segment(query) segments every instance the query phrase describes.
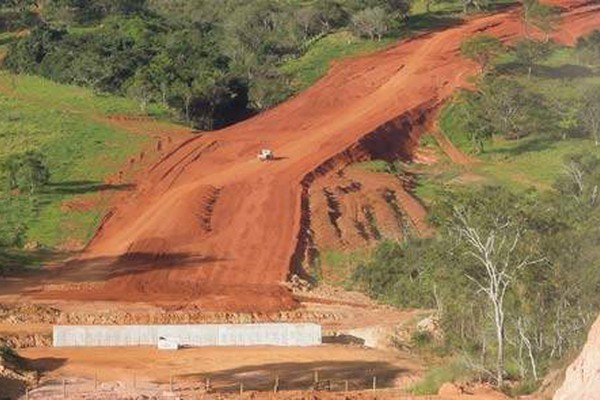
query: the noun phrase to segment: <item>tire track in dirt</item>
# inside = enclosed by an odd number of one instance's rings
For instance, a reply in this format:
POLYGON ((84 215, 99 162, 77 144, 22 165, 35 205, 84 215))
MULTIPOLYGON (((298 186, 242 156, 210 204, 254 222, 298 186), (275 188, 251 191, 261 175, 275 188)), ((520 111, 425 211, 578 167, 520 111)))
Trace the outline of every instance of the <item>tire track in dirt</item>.
MULTIPOLYGON (((282 284, 293 270, 301 265, 311 244, 310 188, 318 178, 341 170, 351 163, 377 158, 411 158, 421 133, 429 126, 437 108, 459 87, 465 84, 464 77, 476 72, 476 65, 458 56, 461 40, 479 32, 485 32, 509 41, 519 37, 522 31, 517 9, 501 13, 470 20, 461 25, 405 41, 386 51, 336 64, 325 78, 300 95, 268 112, 229 128, 190 140, 168 155, 146 176, 136 193, 113 210, 112 217, 106 219, 84 256, 72 264, 80 280, 87 273, 99 284, 86 291, 78 289, 37 293, 42 298, 137 301, 192 304, 203 309, 268 311, 295 307, 297 303, 282 284), (210 231, 202 228, 203 222, 194 217, 194 210, 206 209, 206 188, 220 188, 218 199, 211 204, 210 231), (262 148, 273 149, 278 160, 267 163, 258 162, 255 155, 262 148), (189 154, 198 154, 215 140, 220 145, 190 161, 189 154)), ((574 37, 600 26, 599 5, 571 1, 560 3, 571 7, 562 23, 574 37)), ((395 193, 415 225, 424 219, 424 211, 406 190, 395 193)), ((68 283, 71 278, 66 268, 58 277, 68 283)))

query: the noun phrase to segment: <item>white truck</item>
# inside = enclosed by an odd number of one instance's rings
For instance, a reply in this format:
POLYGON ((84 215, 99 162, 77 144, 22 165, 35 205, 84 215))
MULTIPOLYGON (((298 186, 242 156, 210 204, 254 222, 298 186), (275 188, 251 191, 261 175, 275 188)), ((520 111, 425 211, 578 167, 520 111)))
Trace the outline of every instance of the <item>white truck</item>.
POLYGON ((259 160, 264 161, 273 160, 274 156, 272 150, 268 149, 262 149, 257 156, 259 160))

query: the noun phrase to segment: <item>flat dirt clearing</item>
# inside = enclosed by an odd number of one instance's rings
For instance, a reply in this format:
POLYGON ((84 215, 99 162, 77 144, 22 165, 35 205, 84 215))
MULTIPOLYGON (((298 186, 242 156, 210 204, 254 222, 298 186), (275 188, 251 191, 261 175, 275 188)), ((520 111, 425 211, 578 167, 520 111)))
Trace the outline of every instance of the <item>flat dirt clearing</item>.
POLYGON ((139 398, 173 399, 224 399, 231 398, 315 400, 352 399, 452 400, 456 399, 503 400, 508 398, 487 387, 475 387, 464 394, 446 393, 440 396, 412 396, 406 391, 424 373, 418 362, 411 357, 394 352, 339 345, 324 345, 316 347, 291 348, 277 347, 218 348, 214 347, 186 349, 175 351, 160 351, 154 348, 53 348, 23 349, 20 354, 29 359, 32 366, 45 371, 41 384, 29 394, 31 400, 63 399, 63 381, 68 399, 109 399, 113 400, 139 398), (211 394, 204 393, 206 378, 210 378, 211 394), (320 383, 318 392, 314 390, 315 371, 320 383), (273 389, 277 376, 279 380, 278 393, 274 394, 273 389), (377 391, 372 390, 373 376, 377 376, 377 391), (243 383, 244 395, 239 395, 240 383, 243 383), (345 381, 350 392, 345 392, 345 381), (170 381, 173 377, 172 394, 170 381))
POLYGON ((93 380, 96 373, 100 382, 122 382, 124 387, 131 386, 135 375, 138 383, 168 384, 172 375, 177 385, 204 384, 206 378, 210 378, 212 386, 219 391, 237 391, 241 381, 248 390, 271 390, 276 374, 280 379, 280 389, 285 390, 307 390, 313 385, 314 372, 318 370, 319 380, 329 380, 342 383, 346 379, 354 390, 371 388, 373 374, 377 375, 378 387, 397 387, 420 374, 421 369, 416 361, 393 352, 338 345, 325 345, 317 347, 280 348, 276 347, 218 348, 193 348, 176 351, 162 351, 150 347, 130 348, 35 348, 22 350, 20 354, 30 360, 33 367, 46 372, 43 380, 52 380, 75 377, 86 380, 93 380))

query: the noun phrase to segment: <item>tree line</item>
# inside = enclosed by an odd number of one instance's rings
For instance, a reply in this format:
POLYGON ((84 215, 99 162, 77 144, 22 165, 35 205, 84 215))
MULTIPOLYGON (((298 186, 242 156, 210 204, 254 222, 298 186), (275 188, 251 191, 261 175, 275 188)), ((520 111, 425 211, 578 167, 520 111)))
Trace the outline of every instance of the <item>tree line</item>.
POLYGON ((556 192, 542 193, 531 191, 525 194, 516 193, 501 187, 488 187, 447 191, 431 209, 431 220, 439 233, 432 239, 414 239, 404 243, 384 242, 377 249, 371 261, 358 267, 354 276, 355 284, 378 299, 400 306, 435 309, 444 333, 443 351, 463 355, 471 368, 483 379, 501 385, 508 380, 537 382, 552 364, 580 346, 585 337, 586 330, 596 317, 600 304, 597 294, 600 289, 598 256, 600 212, 598 193, 600 185, 600 158, 588 155, 575 155, 565 160, 565 169, 570 172, 556 182, 556 192))
MULTIPOLYGON (((129 96, 137 99, 143 112, 149 102, 161 103, 176 111, 182 119, 201 129, 219 128, 276 105, 290 96, 294 90, 290 78, 278 68, 286 60, 302 55, 314 41, 338 29, 349 29, 358 36, 378 40, 402 27, 410 16, 410 0, 327 0, 308 2, 278 2, 266 0, 134 0, 37 0, 18 7, 20 11, 36 16, 29 34, 12 45, 3 65, 15 73, 38 74, 58 82, 88 86, 98 91, 129 96)), ((4 0, 0 7, 13 11, 19 2, 4 0)))

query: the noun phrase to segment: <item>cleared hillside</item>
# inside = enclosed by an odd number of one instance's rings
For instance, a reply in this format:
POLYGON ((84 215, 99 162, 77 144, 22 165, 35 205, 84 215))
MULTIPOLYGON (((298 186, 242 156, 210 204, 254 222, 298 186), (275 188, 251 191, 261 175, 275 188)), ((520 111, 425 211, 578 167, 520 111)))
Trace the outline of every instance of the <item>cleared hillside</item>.
MULTIPOLYGON (((322 182, 339 179, 342 187, 345 167, 354 162, 374 158, 411 158, 421 132, 431 123, 433 113, 477 68, 458 55, 458 47, 464 38, 483 31, 509 42, 522 34, 522 28, 517 9, 477 18, 460 25, 405 41, 382 53, 347 61, 334 67, 325 78, 299 96, 257 117, 235 126, 190 140, 169 154, 151 169, 134 194, 110 212, 83 256, 58 272, 57 279, 63 285, 45 290, 39 297, 189 303, 210 309, 245 310, 271 310, 294 307, 296 302, 283 284, 291 272, 302 273, 302 267, 310 263, 314 228, 331 221, 328 207, 316 207, 322 182), (277 160, 262 164, 255 156, 261 148, 274 149, 277 160)), ((565 10, 558 40, 571 44, 577 36, 600 26, 598 4, 581 2, 564 2, 565 10)), ((383 183, 373 190, 388 189, 393 191, 408 221, 418 232, 425 233, 424 210, 399 184, 390 188, 383 183)), ((368 192, 360 209, 370 208, 373 218, 385 220, 384 206, 370 204, 368 192)), ((351 237, 359 227, 347 225, 337 236, 351 237)), ((335 201, 344 209, 346 197, 340 195, 335 201)), ((358 185, 355 191, 370 190, 366 185, 358 185)), ((341 211, 340 227, 347 216, 341 211)))

